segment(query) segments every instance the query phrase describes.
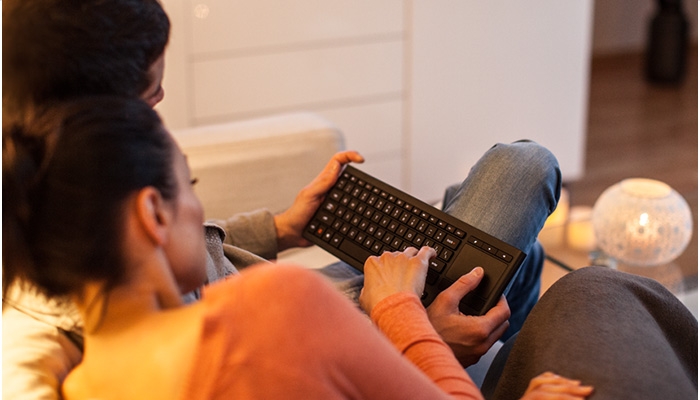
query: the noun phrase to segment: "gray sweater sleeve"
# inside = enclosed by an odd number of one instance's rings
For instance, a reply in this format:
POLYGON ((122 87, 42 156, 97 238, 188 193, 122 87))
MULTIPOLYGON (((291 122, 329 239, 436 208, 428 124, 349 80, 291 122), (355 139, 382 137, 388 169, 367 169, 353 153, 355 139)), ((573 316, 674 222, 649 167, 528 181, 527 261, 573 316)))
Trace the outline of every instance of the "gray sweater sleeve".
POLYGON ((270 260, 276 258, 278 250, 277 243, 277 236, 272 213, 265 209, 262 209, 252 212, 237 214, 225 220, 209 220, 206 225, 215 225, 221 228, 224 232, 223 244, 233 246, 259 256, 265 259, 270 260))

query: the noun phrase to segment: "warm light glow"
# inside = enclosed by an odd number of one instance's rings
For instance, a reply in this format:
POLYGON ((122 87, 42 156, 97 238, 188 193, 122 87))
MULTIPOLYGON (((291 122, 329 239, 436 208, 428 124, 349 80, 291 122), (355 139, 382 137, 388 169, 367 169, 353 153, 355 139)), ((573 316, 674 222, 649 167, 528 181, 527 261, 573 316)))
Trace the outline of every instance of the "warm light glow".
POLYGON ((643 227, 647 225, 649 221, 649 217, 648 213, 642 213, 640 216, 639 220, 639 224, 643 227))
POLYGON ((208 6, 205 4, 199 3, 201 4, 197 4, 194 8, 194 14, 196 18, 201 19, 206 19, 209 14, 210 10, 208 6))
POLYGON ((608 255, 626 264, 640 266, 648 266, 668 263, 680 255, 689 243, 692 233, 692 217, 689 206, 682 197, 665 183, 648 179, 627 179, 609 188, 598 198, 593 210, 593 226, 598 247, 608 255))
POLYGON ((568 191, 564 188, 562 188, 560 198, 557 206, 552 214, 547 218, 538 238, 541 242, 551 246, 559 246, 564 245, 566 224, 568 220, 569 208, 569 198, 568 191))
POLYGON ((596 246, 596 242, 591 219, 592 211, 591 207, 581 206, 571 207, 570 216, 567 227, 567 243, 570 248, 580 251, 590 251, 594 250, 596 246))

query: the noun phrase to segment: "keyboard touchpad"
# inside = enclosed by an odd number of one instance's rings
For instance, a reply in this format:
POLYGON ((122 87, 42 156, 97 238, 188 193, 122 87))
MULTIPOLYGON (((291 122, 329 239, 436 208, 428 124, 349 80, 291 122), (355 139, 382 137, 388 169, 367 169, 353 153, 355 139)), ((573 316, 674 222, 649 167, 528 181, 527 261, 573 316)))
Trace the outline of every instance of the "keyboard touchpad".
POLYGON ((475 267, 480 266, 484 269, 485 275, 474 293, 483 298, 487 298, 489 293, 492 291, 506 269, 507 264, 476 248, 466 245, 460 253, 458 258, 447 272, 446 276, 450 279, 455 281, 463 275, 468 273, 475 267))

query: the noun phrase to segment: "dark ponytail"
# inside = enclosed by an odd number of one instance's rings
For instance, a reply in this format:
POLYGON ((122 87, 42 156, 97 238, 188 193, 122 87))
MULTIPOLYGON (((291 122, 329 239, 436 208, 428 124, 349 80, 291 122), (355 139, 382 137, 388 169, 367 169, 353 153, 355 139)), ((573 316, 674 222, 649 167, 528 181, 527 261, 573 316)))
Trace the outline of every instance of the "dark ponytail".
POLYGON ((114 97, 93 97, 64 104, 39 112, 29 122, 3 127, 3 294, 15 280, 31 282, 46 295, 53 297, 76 293, 88 281, 104 282, 108 288, 118 284, 124 277, 123 258, 123 201, 131 194, 147 186, 156 187, 165 199, 173 199, 178 192, 172 165, 173 143, 155 112, 140 100, 114 97))

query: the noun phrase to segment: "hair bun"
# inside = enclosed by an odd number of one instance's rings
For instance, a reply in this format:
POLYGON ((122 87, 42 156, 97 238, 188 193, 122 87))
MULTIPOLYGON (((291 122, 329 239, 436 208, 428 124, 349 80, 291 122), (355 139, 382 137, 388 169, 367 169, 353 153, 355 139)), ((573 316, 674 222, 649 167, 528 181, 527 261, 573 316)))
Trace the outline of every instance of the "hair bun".
POLYGON ((51 148, 57 136, 45 130, 36 130, 32 131, 24 124, 15 124, 11 126, 3 125, 2 144, 2 171, 3 235, 3 293, 14 278, 21 278, 23 274, 18 274, 14 271, 8 271, 9 266, 24 265, 28 270, 33 268, 33 260, 29 248, 28 242, 31 232, 33 204, 41 197, 39 190, 43 175, 50 158, 51 148))

